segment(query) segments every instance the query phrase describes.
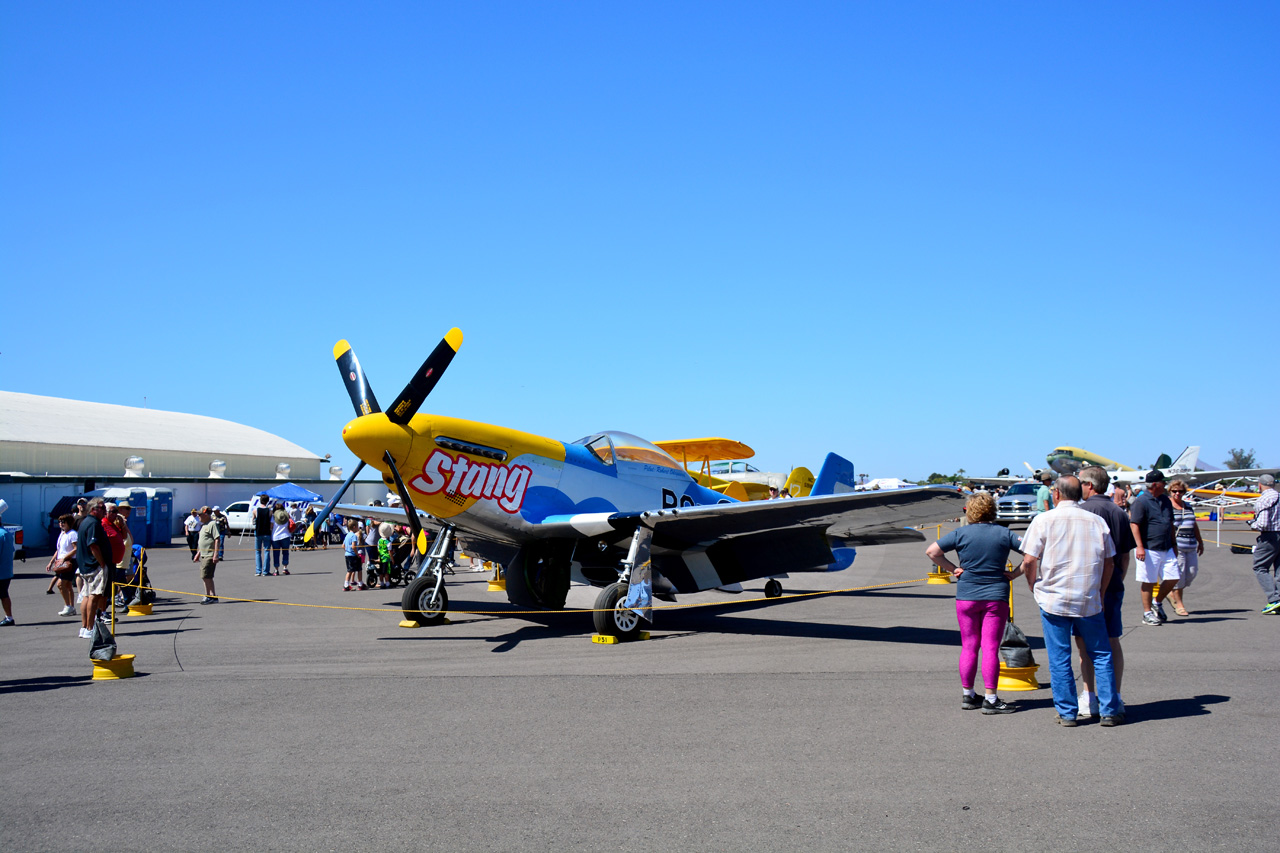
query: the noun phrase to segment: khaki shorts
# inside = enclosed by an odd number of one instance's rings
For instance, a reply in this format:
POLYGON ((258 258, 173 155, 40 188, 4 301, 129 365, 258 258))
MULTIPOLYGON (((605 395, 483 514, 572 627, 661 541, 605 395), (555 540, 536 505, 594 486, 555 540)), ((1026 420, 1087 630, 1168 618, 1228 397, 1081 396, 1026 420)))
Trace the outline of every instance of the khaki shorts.
POLYGON ((208 559, 201 562, 200 567, 200 578, 206 580, 213 579, 214 577, 216 566, 216 561, 212 559, 208 559))
POLYGON ((84 583, 84 587, 83 591, 85 595, 106 595, 106 571, 101 568, 90 574, 81 573, 84 583))

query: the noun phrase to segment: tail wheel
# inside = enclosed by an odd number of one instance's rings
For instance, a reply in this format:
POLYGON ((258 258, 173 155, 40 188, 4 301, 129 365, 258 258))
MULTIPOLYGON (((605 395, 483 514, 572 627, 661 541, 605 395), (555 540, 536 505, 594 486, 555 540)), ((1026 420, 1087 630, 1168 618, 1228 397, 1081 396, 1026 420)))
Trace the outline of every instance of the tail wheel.
POLYGON ((402 608, 405 618, 423 625, 434 624, 442 621, 448 609, 448 597, 445 589, 442 585, 437 594, 436 587, 436 577, 432 574, 428 574, 411 582, 405 590, 402 599, 402 608))
POLYGON ((776 598, 781 596, 783 591, 781 583, 775 579, 771 579, 765 584, 764 593, 767 598, 776 598))
POLYGON ((604 588, 598 596, 594 606, 593 620, 596 633, 608 636, 615 636, 622 640, 634 639, 640 632, 641 617, 632 610, 623 606, 628 590, 628 584, 616 582, 604 588))

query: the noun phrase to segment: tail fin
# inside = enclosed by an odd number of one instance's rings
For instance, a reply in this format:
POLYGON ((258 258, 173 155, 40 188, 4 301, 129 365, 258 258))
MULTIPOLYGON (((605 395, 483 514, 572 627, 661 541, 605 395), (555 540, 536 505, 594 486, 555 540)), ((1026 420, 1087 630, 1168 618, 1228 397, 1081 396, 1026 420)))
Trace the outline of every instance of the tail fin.
POLYGON ((829 453, 826 457, 810 492, 811 496, 836 494, 854 491, 856 482, 853 463, 834 453, 829 453))
POLYGON ((792 497, 803 497, 810 494, 815 482, 813 474, 805 467, 797 467, 791 471, 783 487, 792 497))
POLYGON ((1188 446, 1172 464, 1170 468, 1175 470, 1184 471, 1195 471, 1198 461, 1200 446, 1188 446))

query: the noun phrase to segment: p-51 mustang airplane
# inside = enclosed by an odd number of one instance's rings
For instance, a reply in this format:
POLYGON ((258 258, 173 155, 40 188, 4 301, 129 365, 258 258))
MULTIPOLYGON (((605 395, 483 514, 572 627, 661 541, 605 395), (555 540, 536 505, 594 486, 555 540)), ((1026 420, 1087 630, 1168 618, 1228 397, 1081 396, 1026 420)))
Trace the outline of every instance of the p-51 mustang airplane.
POLYGON ((447 334, 386 412, 382 411, 348 342, 339 341, 333 352, 357 415, 343 430, 344 442, 362 461, 308 529, 308 539, 336 506, 342 514, 400 521, 397 510, 337 503, 366 463, 375 467, 399 494, 415 541, 419 570, 401 599, 405 617, 425 624, 441 620, 448 608, 443 567, 455 540, 469 553, 505 565, 508 597, 514 605, 536 609, 563 609, 572 580, 601 587, 594 615, 596 632, 627 638, 639 633, 641 617, 651 618, 651 596, 662 599, 790 572, 844 569, 853 562, 855 545, 922 540, 922 534, 904 527, 956 514, 959 497, 950 489, 925 488, 854 494, 852 464, 831 453, 811 496, 787 501, 739 502, 699 484, 670 455, 644 439, 622 432, 598 432, 570 444, 512 429, 417 411, 462 345, 462 332, 455 328, 447 334), (442 530, 426 554, 417 508, 435 519, 442 530))

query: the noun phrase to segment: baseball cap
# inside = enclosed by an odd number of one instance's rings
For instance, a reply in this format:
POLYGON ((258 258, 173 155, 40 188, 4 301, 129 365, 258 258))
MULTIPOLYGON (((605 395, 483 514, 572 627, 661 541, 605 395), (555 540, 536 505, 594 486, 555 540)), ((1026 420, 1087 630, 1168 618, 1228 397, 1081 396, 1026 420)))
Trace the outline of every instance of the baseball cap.
POLYGON ((1053 474, 1048 471, 1042 471, 1039 476, 1040 480, 1044 482, 1050 482, 1053 478, 1053 474))
POLYGON ((1147 474, 1145 480, 1148 483, 1164 482, 1166 479, 1164 472, 1158 469, 1154 469, 1147 474))
POLYGON ((215 511, 221 511, 221 507, 216 505, 211 508, 215 511))
POLYGON ((1259 477, 1259 485, 1274 486, 1275 482, 1275 477, 1271 474, 1264 474, 1259 477))

